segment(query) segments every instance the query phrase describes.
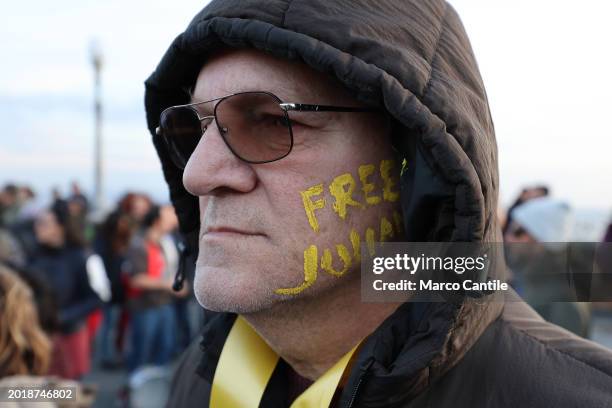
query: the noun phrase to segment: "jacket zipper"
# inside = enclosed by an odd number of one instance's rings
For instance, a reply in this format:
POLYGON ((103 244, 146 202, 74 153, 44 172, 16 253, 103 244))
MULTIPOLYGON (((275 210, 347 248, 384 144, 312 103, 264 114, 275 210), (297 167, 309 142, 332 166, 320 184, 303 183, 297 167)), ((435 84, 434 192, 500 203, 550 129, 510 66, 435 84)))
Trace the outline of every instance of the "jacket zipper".
POLYGON ((374 360, 370 360, 366 366, 360 371, 362 371, 357 382, 352 391, 351 396, 351 397, 347 406, 347 408, 351 408, 353 405, 355 401, 357 394, 359 388, 365 376, 365 375, 372 364, 374 360))

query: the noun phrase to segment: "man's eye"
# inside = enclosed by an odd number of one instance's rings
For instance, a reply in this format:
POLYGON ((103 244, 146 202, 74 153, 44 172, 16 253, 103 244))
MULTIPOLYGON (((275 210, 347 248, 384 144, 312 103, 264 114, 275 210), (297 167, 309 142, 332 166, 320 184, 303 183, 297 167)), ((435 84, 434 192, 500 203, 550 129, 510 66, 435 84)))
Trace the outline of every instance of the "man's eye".
POLYGON ((275 115, 266 115, 262 117, 260 123, 264 123, 268 126, 288 128, 295 123, 292 122, 292 121, 285 116, 275 115))
POLYGON ((278 116, 276 119, 277 125, 282 126, 286 128, 289 128, 293 123, 288 117, 284 116, 278 116))

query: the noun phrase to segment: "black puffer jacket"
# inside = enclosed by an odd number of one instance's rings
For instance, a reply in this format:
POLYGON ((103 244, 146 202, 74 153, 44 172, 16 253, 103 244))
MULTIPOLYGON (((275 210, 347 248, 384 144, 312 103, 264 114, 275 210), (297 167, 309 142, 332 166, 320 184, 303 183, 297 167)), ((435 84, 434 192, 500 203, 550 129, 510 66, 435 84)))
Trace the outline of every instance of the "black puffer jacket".
MULTIPOLYGON (((174 42, 146 84, 146 104, 148 124, 153 135, 164 107, 188 102, 188 92, 207 56, 219 45, 256 48, 284 58, 300 60, 318 70, 334 76, 365 103, 384 107, 397 121, 395 135, 402 143, 403 154, 412 165, 401 175, 402 205, 408 241, 448 241, 501 242, 496 216, 498 188, 497 151, 486 95, 469 42, 456 12, 442 0, 381 1, 301 0, 217 0, 210 3, 174 42)), ((545 322, 528 307, 510 294, 508 299, 485 303, 468 298, 455 303, 416 303, 403 305, 372 334, 360 351, 338 405, 346 407, 612 407, 612 353, 545 322)), ((208 406, 210 386, 222 346, 235 316, 217 313, 209 319, 201 346, 192 347, 183 360, 173 386, 170 406, 208 406)), ((198 236, 198 201, 183 189, 181 172, 173 167, 161 139, 153 136, 184 234, 188 237, 198 236)), ((267 407, 285 406, 282 378, 272 378, 260 406, 267 407)))

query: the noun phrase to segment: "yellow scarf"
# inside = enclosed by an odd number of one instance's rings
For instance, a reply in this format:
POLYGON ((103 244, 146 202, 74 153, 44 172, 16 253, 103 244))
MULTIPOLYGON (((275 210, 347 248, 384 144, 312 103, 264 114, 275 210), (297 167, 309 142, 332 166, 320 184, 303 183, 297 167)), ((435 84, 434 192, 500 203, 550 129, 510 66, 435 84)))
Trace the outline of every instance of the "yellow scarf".
MULTIPOLYGON (((213 380, 210 403, 210 408, 254 408, 258 407, 267 384, 277 364, 279 357, 259 336, 243 318, 239 316, 236 320, 223 347, 213 380)), ((318 379, 292 403, 291 408, 328 408, 338 385, 358 345, 345 355, 331 368, 318 379)))

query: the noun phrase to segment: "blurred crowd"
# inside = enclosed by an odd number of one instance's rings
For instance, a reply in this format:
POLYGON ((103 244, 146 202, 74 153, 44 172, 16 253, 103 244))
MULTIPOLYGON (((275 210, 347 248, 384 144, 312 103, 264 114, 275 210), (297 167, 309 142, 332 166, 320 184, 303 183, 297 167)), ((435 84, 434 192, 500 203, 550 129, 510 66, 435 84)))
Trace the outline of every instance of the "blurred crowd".
POLYGON ((36 384, 42 377, 78 381, 88 374, 94 365, 108 369, 123 369, 132 375, 149 366, 165 367, 185 349, 198 332, 200 323, 199 309, 188 284, 178 291, 172 289, 174 277, 179 266, 180 237, 177 231, 178 222, 172 206, 156 204, 147 194, 131 192, 121 197, 111 211, 99 220, 93 220, 90 202, 74 182, 67 197, 54 190, 49 203, 42 203, 30 187, 8 184, 0 192, 0 385, 15 378, 28 378, 36 384))
MULTIPOLYGON (((167 367, 197 335, 201 325, 201 311, 188 284, 178 291, 172 290, 174 277, 179 267, 181 239, 177 231, 177 218, 171 205, 157 205, 147 194, 132 192, 125 194, 104 218, 93 221, 91 203, 74 182, 67 197, 54 190, 50 202, 43 204, 30 187, 8 184, 0 192, 0 385, 14 382, 36 384, 42 381, 80 381, 95 365, 104 369, 121 369, 134 376, 147 367, 167 367)), ((569 205, 552 197, 547 186, 525 188, 506 213, 500 212, 505 243, 525 243, 531 250, 554 251, 559 247, 550 247, 549 242, 571 241, 572 210, 569 205)), ((592 304, 575 302, 548 302, 567 288, 556 287, 538 278, 532 261, 522 264, 510 258, 511 284, 543 317, 583 336, 588 337, 592 304)), ((612 224, 602 236, 600 240, 612 242, 612 224)))

